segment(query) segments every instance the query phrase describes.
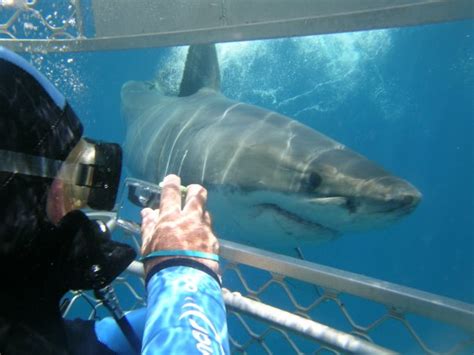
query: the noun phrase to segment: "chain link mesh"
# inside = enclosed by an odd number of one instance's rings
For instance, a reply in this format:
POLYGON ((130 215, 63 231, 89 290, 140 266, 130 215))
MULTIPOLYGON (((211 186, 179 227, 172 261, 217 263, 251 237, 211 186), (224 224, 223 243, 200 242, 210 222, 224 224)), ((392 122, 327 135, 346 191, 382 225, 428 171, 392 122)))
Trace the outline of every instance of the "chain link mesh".
MULTIPOLYGON (((459 337, 448 346, 434 345, 437 339, 433 339, 433 334, 427 334, 415 324, 420 321, 405 314, 402 311, 376 304, 371 305, 373 309, 369 314, 360 314, 357 309, 361 308, 367 311, 368 301, 329 289, 325 289, 315 285, 305 285, 306 293, 302 295, 300 284, 294 284, 295 280, 283 276, 278 274, 268 273, 268 278, 255 286, 250 286, 247 280, 251 279, 253 270, 243 265, 228 263, 224 270, 224 286, 230 283, 242 293, 253 299, 266 303, 278 304, 278 307, 307 318, 338 328, 361 338, 400 352, 406 352, 398 347, 398 339, 410 340, 413 345, 409 352, 433 354, 454 354, 474 351, 474 341, 473 336, 466 333, 460 332, 459 337), (392 342, 384 343, 387 333, 391 334, 392 342)), ((340 354, 337 350, 323 346, 319 346, 294 333, 290 335, 285 331, 272 326, 257 325, 255 320, 246 318, 233 311, 228 315, 231 332, 231 341, 235 350, 239 352, 253 352, 254 347, 259 347, 269 353, 280 353, 282 340, 286 342, 292 353, 331 353, 340 354), (246 333, 247 336, 234 337, 235 333, 246 333), (271 343, 278 344, 278 348, 272 348, 271 343), (275 341, 274 337, 278 337, 280 341, 275 341)), ((442 335, 447 326, 439 324, 438 335, 442 335)), ((431 327, 436 327, 433 321, 429 321, 431 327)), ((291 353, 286 351, 281 353, 291 353)))
MULTIPOLYGON (((390 349, 401 352, 436 354, 450 354, 471 353, 474 349, 474 335, 428 319, 406 314, 401 310, 330 289, 307 283, 279 274, 237 263, 230 260, 223 260, 223 283, 225 288, 238 292, 249 298, 321 323, 390 349)), ((299 354, 303 353, 324 354, 340 354, 338 350, 323 344, 318 344, 301 334, 255 318, 233 309, 228 309, 228 315, 231 349, 235 353, 299 354)), ((65 318, 80 317, 90 319, 100 319, 108 314, 104 306, 89 292, 71 292, 66 297, 63 306, 65 318)), ((146 298, 143 278, 139 276, 128 273, 115 280, 114 285, 123 310, 134 310, 145 306, 146 298)), ((137 248, 140 242, 130 234, 122 231, 114 234, 114 238, 120 241, 125 241, 137 248)))
POLYGON ((82 23, 79 3, 75 0, 60 1, 20 0, 0 0, 0 39, 15 39, 19 40, 26 39, 30 40, 35 39, 47 40, 54 39, 77 39, 82 37, 82 23))

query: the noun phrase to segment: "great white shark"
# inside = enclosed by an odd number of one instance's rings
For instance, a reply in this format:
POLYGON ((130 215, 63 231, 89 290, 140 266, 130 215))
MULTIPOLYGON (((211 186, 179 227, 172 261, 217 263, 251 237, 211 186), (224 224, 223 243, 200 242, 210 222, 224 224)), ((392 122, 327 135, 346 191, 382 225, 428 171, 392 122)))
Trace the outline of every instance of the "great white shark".
POLYGON ((269 250, 283 250, 309 243, 313 244, 332 239, 345 232, 362 231, 385 226, 412 212, 420 201, 421 193, 407 181, 391 174, 378 165, 336 141, 289 117, 255 106, 229 99, 219 92, 220 74, 215 45, 194 45, 189 48, 178 96, 165 96, 156 83, 131 81, 124 84, 121 91, 122 113, 127 123, 126 140, 124 146, 126 164, 132 176, 156 183, 171 173, 181 176, 183 185, 199 182, 209 190, 208 206, 215 223, 230 226, 237 231, 232 239, 269 250))

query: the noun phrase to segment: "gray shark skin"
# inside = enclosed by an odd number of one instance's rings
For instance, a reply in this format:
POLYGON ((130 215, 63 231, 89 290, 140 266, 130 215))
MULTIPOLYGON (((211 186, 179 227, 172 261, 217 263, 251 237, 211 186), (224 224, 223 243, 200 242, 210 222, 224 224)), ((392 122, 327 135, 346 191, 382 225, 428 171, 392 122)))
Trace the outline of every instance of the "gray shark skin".
POLYGON ((214 45, 197 45, 189 49, 179 96, 164 96, 158 86, 145 82, 130 81, 124 84, 121 91, 122 111, 128 125, 124 149, 126 164, 133 177, 157 183, 170 172, 181 176, 183 185, 198 183, 204 185, 209 191, 208 207, 213 217, 213 223, 234 231, 234 240, 270 250, 281 250, 309 243, 313 245, 334 238, 344 232, 363 231, 388 225, 413 211, 421 199, 421 193, 408 182, 389 173, 379 166, 328 137, 290 118, 265 109, 226 98, 219 91, 219 69, 214 45))

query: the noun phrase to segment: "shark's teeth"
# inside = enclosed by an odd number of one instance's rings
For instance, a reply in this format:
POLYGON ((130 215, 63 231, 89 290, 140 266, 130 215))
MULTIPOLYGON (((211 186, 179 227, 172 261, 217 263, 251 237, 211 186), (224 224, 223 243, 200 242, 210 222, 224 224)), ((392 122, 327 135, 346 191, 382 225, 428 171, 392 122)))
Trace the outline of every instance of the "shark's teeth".
POLYGON ((336 196, 338 197, 321 197, 315 198, 310 200, 311 203, 315 203, 321 205, 336 205, 341 206, 347 204, 347 198, 340 196, 336 196))
POLYGON ((336 231, 321 224, 317 222, 306 219, 301 216, 282 208, 276 204, 270 203, 263 203, 252 206, 257 210, 270 210, 298 224, 301 224, 311 228, 314 228, 320 230, 324 230, 332 234, 337 234, 336 231))

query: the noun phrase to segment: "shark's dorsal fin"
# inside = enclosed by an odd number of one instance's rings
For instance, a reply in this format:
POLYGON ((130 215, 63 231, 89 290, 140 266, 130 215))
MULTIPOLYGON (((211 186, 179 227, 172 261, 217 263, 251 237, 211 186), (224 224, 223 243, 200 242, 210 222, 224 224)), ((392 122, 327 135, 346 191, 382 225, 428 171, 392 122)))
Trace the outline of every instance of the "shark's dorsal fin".
POLYGON ((220 73, 215 44, 204 44, 200 45, 193 45, 189 47, 182 80, 180 87, 180 91, 179 96, 183 97, 192 95, 202 88, 210 88, 218 91, 220 88, 220 73))

